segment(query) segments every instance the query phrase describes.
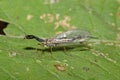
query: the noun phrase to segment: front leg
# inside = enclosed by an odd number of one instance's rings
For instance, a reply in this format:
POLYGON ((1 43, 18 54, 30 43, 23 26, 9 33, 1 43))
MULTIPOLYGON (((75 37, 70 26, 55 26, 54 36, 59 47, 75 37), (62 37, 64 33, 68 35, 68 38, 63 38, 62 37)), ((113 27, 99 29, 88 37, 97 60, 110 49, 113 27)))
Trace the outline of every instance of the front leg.
POLYGON ((51 45, 50 48, 50 53, 52 57, 52 51, 53 47, 51 45))
POLYGON ((63 48, 65 53, 67 51, 64 45, 63 48))

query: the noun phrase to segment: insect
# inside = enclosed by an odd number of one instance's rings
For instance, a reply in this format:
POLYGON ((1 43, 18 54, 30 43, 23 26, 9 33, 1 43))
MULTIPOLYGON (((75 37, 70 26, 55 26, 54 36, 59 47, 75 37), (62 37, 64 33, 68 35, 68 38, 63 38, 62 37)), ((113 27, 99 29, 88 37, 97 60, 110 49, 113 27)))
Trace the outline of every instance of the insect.
POLYGON ((28 39, 35 39, 40 42, 43 46, 44 48, 46 46, 50 48, 50 52, 52 53, 52 48, 55 47, 63 47, 64 51, 66 50, 65 46, 79 45, 84 42, 85 42, 91 38, 93 37, 90 36, 90 32, 85 30, 78 29, 74 29, 72 30, 71 30, 61 33, 56 36, 51 38, 43 39, 33 35, 26 35, 25 38, 28 39))

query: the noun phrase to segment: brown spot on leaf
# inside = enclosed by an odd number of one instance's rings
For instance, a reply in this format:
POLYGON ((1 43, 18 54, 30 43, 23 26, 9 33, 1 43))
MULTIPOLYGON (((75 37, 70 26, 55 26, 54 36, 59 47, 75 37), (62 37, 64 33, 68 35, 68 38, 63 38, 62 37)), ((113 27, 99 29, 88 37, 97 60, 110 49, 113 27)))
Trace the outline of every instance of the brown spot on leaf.
POLYGON ((91 69, 88 67, 83 67, 83 70, 87 72, 91 69))
POLYGON ((65 71, 65 66, 63 66, 59 64, 55 64, 54 66, 55 66, 57 70, 61 71, 65 71))
POLYGON ((116 14, 118 15, 117 16, 120 18, 120 12, 116 14))
POLYGON ((62 28, 70 30, 71 29, 76 29, 76 26, 70 24, 71 18, 70 16, 65 16, 63 17, 65 18, 61 19, 62 15, 61 17, 59 13, 58 15, 58 13, 54 15, 54 14, 47 13, 47 14, 40 15, 40 20, 41 18, 44 22, 45 23, 50 23, 54 24, 54 29, 58 29, 59 27, 63 27, 62 28))
POLYGON ((33 17, 33 15, 32 14, 28 14, 27 17, 27 19, 28 21, 32 19, 33 17))

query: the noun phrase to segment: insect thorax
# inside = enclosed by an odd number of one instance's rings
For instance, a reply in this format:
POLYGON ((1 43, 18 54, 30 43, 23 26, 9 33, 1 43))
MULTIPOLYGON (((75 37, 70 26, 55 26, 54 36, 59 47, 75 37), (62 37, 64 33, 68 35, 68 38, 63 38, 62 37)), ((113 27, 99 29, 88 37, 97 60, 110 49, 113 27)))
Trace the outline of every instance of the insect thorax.
POLYGON ((44 45, 50 47, 56 47, 61 45, 64 44, 68 43, 72 41, 72 39, 56 39, 52 38, 50 39, 46 39, 45 42, 43 42, 44 45))

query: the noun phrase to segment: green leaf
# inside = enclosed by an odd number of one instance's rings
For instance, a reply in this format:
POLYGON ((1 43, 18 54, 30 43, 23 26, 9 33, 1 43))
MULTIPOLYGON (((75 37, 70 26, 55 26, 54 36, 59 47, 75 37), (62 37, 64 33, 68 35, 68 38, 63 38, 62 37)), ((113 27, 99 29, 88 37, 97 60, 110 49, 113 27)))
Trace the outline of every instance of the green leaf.
POLYGON ((120 6, 120 1, 118 0, 61 0, 7 0, 0 0, 0 21, 3 21, 9 23, 8 27, 4 31, 6 32, 7 36, 0 36, 0 79, 3 80, 60 80, 120 80, 120 43, 120 6), (57 33, 65 31, 74 28, 78 28, 88 30, 90 31, 92 36, 98 37, 98 40, 91 40, 87 42, 86 46, 77 46, 74 48, 68 48, 65 54, 63 49, 58 49, 54 48, 51 56, 48 48, 43 49, 42 46, 38 45, 39 42, 35 40, 31 40, 23 39, 26 34, 33 34, 39 37, 43 38, 47 38, 54 37, 57 33))

